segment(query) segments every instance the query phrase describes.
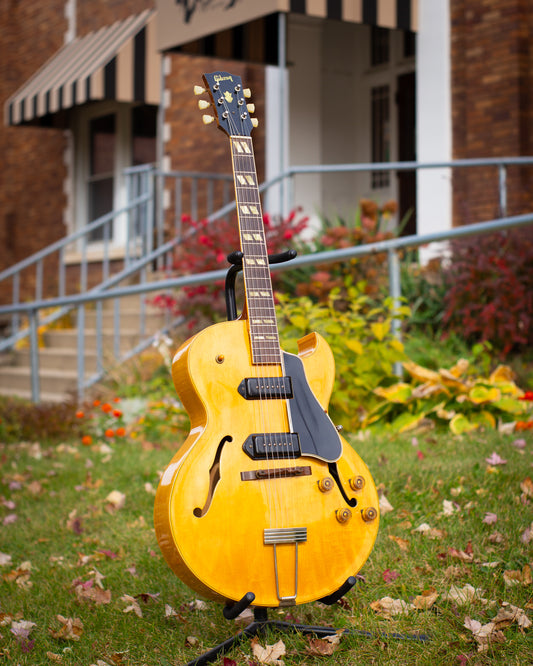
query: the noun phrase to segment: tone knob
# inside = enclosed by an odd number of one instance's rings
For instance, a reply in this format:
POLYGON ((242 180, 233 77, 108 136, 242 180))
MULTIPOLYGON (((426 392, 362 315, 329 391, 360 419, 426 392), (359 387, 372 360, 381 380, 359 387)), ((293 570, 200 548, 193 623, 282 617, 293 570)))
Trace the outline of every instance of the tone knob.
POLYGON ((378 514, 376 509, 373 507, 366 507, 361 511, 362 517, 362 519, 366 522, 370 522, 376 519, 378 514))
POLYGON ((333 479, 330 477, 323 477, 325 478, 319 480, 318 482, 318 486, 321 492, 326 492, 330 491, 333 487, 334 486, 333 479))
POLYGON ((344 509, 337 509, 335 513, 337 519, 340 523, 344 523, 348 522, 351 518, 352 514, 351 510, 347 508, 342 508, 344 509))
POLYGON ((356 476, 349 479, 349 484, 351 489, 355 491, 361 490, 363 489, 365 485, 365 481, 364 477, 360 476, 356 476))

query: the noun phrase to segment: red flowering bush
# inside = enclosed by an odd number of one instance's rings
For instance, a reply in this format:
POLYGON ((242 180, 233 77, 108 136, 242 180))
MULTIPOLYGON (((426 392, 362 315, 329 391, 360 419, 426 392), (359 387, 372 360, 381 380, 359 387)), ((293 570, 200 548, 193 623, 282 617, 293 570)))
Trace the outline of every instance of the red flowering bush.
MULTIPOLYGON (((347 281, 353 284, 364 282, 366 296, 377 297, 385 287, 388 280, 387 256, 384 252, 337 264, 329 264, 308 270, 305 276, 301 276, 296 292, 300 296, 309 296, 322 303, 326 303, 332 289, 337 288, 342 293, 336 307, 349 306, 343 298, 347 281)), ((386 227, 397 211, 397 204, 393 201, 386 202, 381 208, 374 200, 361 199, 354 221, 350 223, 338 217, 333 221, 323 218, 322 223, 323 228, 313 244, 313 251, 320 251, 344 248, 378 242, 394 237, 395 233, 386 227)))
POLYGON ((533 229, 515 229, 506 232, 502 232, 455 241, 451 247, 451 262, 443 274, 446 287, 443 323, 460 334, 469 342, 489 341, 494 349, 505 355, 512 351, 518 351, 533 343, 533 229))
MULTIPOLYGON (((176 248, 172 269, 175 275, 197 274, 230 266, 226 259, 228 254, 240 248, 237 220, 219 220, 209 223, 205 220, 195 221, 188 216, 183 216, 183 222, 186 230, 193 228, 195 233, 185 235, 183 240, 176 248)), ((224 282, 220 281, 213 284, 185 287, 178 293, 157 295, 151 302, 177 315, 180 314, 186 317, 190 329, 225 318, 224 282)), ((308 218, 301 215, 299 210, 294 210, 286 218, 278 217, 274 218, 265 213, 263 217, 265 236, 269 254, 275 254, 291 248, 293 240, 307 227, 308 218)), ((274 282, 279 276, 273 276, 274 282)))

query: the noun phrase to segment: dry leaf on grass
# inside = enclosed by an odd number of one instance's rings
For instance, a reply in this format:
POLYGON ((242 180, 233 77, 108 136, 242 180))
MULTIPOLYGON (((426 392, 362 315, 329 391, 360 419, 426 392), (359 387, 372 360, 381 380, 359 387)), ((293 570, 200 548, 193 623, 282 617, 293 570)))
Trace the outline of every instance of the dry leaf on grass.
POLYGON ((106 510, 110 513, 114 513, 123 508, 125 504, 126 499, 126 495, 118 490, 114 490, 108 494, 105 500, 106 504, 106 510))
POLYGON ((391 512, 395 509, 393 507, 385 496, 386 495, 381 495, 379 498, 379 507, 381 515, 383 515, 387 513, 391 512))
POLYGON ((0 566, 3 566, 11 564, 12 556, 7 554, 3 553, 0 552, 0 566))
POLYGON ((451 547, 448 548, 448 556, 455 559, 458 559, 465 562, 473 562, 473 550, 472 543, 469 541, 465 549, 466 550, 459 550, 455 548, 451 547))
POLYGON ((505 639, 502 629, 507 627, 514 623, 518 625, 521 631, 531 627, 532 623, 523 609, 512 605, 507 602, 503 602, 502 606, 495 617, 489 622, 483 625, 479 621, 473 620, 466 616, 464 625, 467 629, 471 630, 478 645, 478 652, 486 652, 492 643, 503 643, 505 639))
POLYGON ((509 586, 521 584, 525 586, 532 584, 532 580, 531 569, 530 565, 526 564, 522 570, 508 570, 504 571, 503 575, 504 583, 509 586))
POLYGON ((396 615, 408 614, 414 607, 411 605, 400 599, 393 599, 390 597, 384 597, 371 603, 370 606, 377 614, 389 619, 396 615))
POLYGON ((431 608, 439 596, 439 594, 433 586, 427 590, 425 590, 419 595, 414 598, 413 603, 414 608, 421 610, 427 610, 431 608))
POLYGON ((413 530, 413 532, 421 533, 429 538, 434 539, 443 539, 446 535, 446 531, 435 528, 430 527, 430 525, 426 523, 422 523, 422 524, 413 530))
POLYGON ((49 631, 52 637, 61 640, 79 640, 83 632, 83 622, 78 618, 66 618, 59 614, 55 617, 59 621, 61 625, 60 629, 56 631, 51 629, 49 631))
POLYGON ((454 585, 451 586, 449 592, 443 594, 442 597, 445 600, 451 600, 455 602, 459 605, 463 605, 471 602, 477 599, 481 600, 482 590, 478 588, 474 588, 471 584, 467 584, 461 588, 454 585))
POLYGON ((124 595, 119 599, 129 604, 126 608, 122 609, 124 613, 134 612, 138 617, 142 618, 143 616, 142 611, 139 604, 135 598, 129 595, 124 595))
POLYGON ((333 654, 338 647, 342 636, 342 632, 329 636, 324 637, 326 638, 314 638, 308 637, 307 640, 308 644, 306 648, 306 652, 311 655, 324 656, 329 656, 333 654))
POLYGON ((400 537, 393 535, 388 535, 390 539, 396 543, 402 551, 406 552, 408 551, 410 546, 409 541, 400 537))
POLYGON ((92 585, 86 587, 80 584, 75 586, 74 589, 76 596, 79 601, 90 601, 98 605, 110 604, 111 599, 111 590, 105 590, 97 586, 96 587, 92 585))
POLYGON ((284 661, 278 658, 286 654, 286 650, 285 645, 282 640, 279 641, 273 645, 266 645, 265 647, 261 646, 256 636, 254 637, 251 642, 253 656, 262 664, 273 664, 277 666, 284 666, 284 661))

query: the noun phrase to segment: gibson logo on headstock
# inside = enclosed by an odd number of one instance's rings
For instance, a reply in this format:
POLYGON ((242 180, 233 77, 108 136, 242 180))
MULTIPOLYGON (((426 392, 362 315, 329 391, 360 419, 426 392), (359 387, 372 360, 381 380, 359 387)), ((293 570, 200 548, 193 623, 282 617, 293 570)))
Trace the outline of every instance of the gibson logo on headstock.
POLYGON ((223 76, 219 74, 215 74, 214 77, 214 81, 218 83, 218 82, 226 80, 233 81, 233 77, 229 75, 227 76, 223 76))

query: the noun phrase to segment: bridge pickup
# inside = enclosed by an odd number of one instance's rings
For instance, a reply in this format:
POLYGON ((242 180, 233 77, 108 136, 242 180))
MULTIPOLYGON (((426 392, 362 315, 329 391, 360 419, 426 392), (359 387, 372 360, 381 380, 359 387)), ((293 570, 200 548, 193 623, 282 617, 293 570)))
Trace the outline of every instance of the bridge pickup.
POLYGON ((271 399, 289 399, 293 397, 293 393, 291 377, 260 377, 258 378, 247 378, 243 379, 238 388, 239 394, 248 400, 271 399))
POLYGON ((243 444, 243 450, 249 457, 255 460, 295 458, 301 456, 300 444, 298 434, 294 433, 264 433, 250 435, 243 444))
POLYGON ((263 469, 253 470, 241 472, 241 480, 243 481, 260 480, 278 478, 287 478, 311 475, 311 466, 292 466, 294 467, 263 469))

